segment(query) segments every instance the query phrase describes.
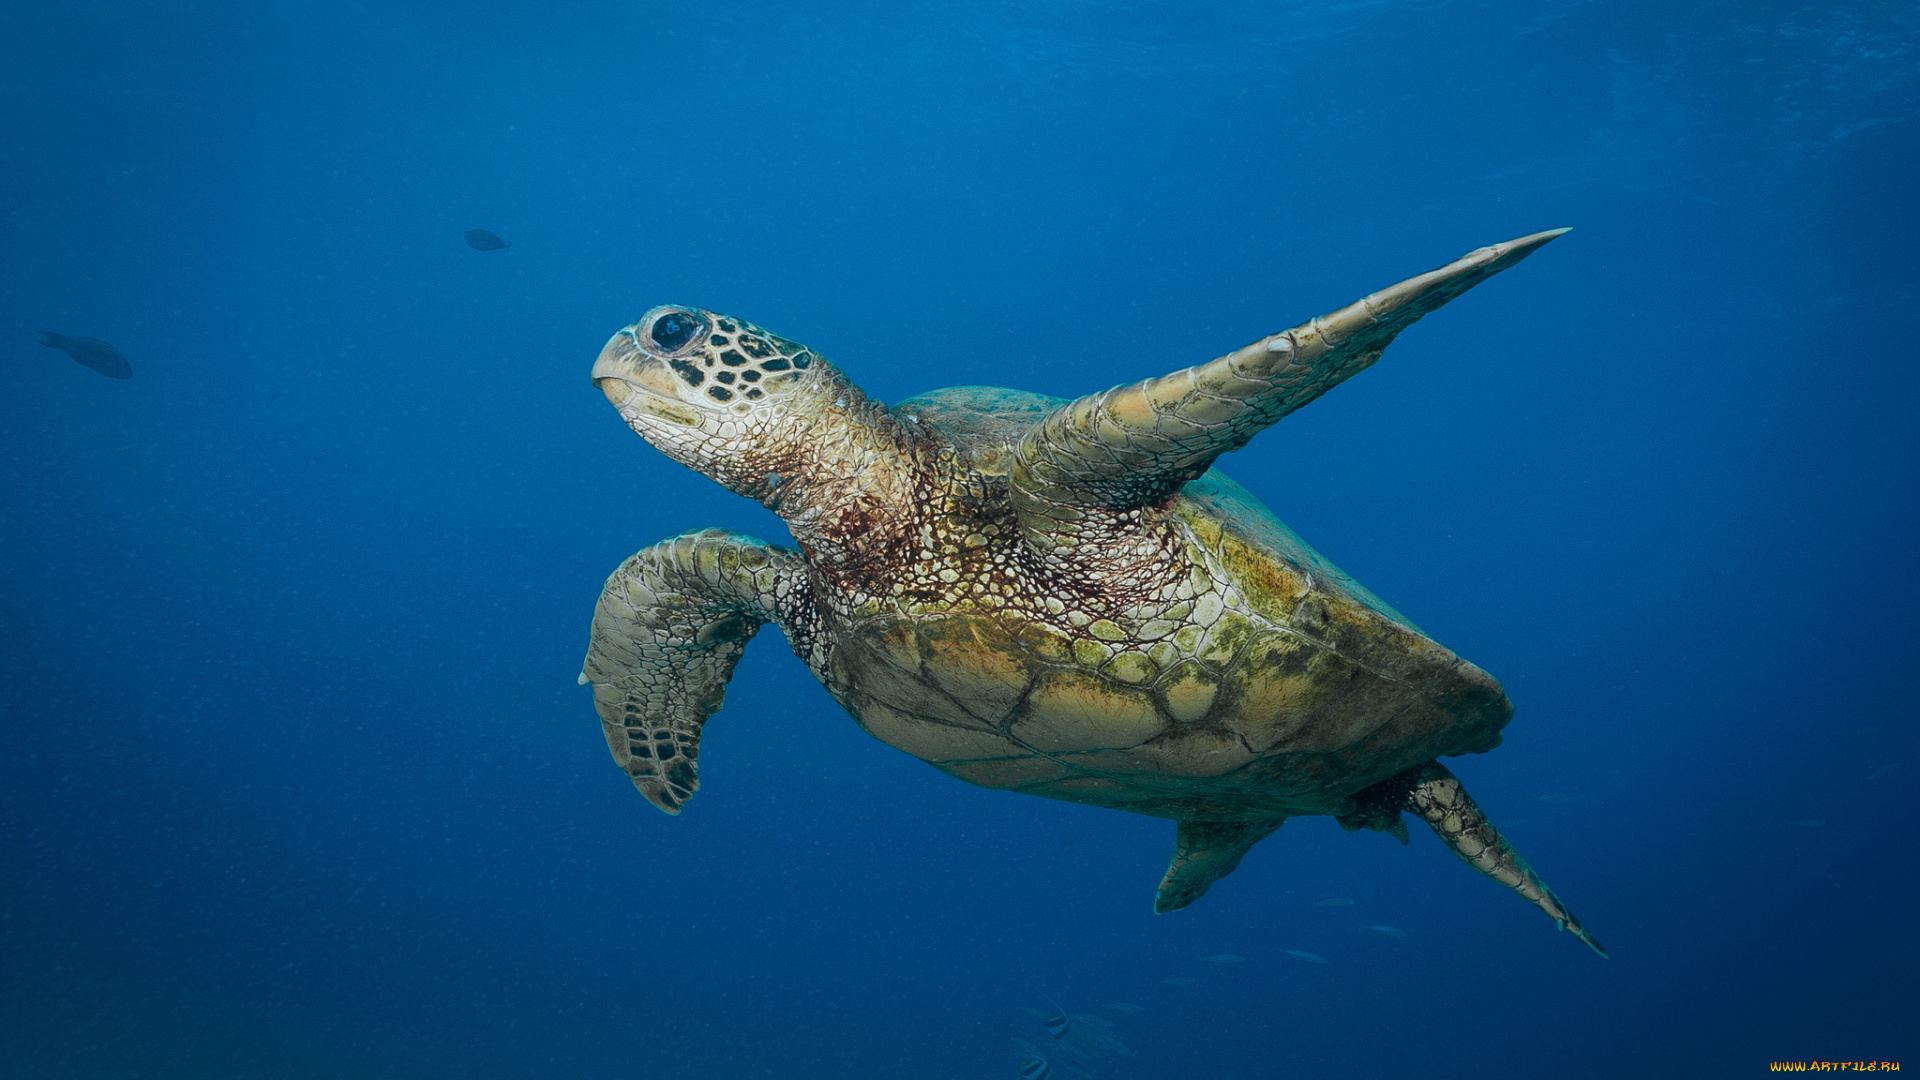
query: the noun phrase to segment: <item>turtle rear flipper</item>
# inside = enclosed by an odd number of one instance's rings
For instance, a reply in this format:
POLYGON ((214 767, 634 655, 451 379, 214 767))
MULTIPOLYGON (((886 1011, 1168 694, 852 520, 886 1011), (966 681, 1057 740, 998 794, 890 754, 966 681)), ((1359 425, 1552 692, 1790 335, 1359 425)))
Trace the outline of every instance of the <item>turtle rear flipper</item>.
POLYGON ((1179 821, 1176 841, 1176 851, 1156 894, 1155 913, 1160 914, 1184 908, 1205 894, 1211 885, 1234 870, 1251 847, 1284 824, 1284 817, 1253 821, 1179 821))
POLYGON ((1407 807, 1428 823, 1456 854, 1482 873, 1508 886, 1553 918, 1557 924, 1605 959, 1609 955, 1486 817, 1455 776, 1435 761, 1402 775, 1408 778, 1407 807))
POLYGON ((1477 250, 1441 268, 1410 279, 1205 364, 1084 397, 1059 406, 1031 428, 1018 445, 1011 475, 1013 500, 1023 534, 1046 551, 1099 528, 1102 511, 1123 513, 1157 502, 1205 472, 1219 455, 1241 448, 1259 432, 1373 363, 1401 330, 1569 230, 1557 228, 1477 250))
POLYGON ((595 702, 612 755, 644 796, 662 811, 674 815, 698 787, 697 760, 700 734, 705 721, 723 705, 726 686, 746 644, 766 622, 778 622, 798 653, 811 646, 811 597, 798 554, 743 535, 712 529, 687 533, 645 549, 628 559, 608 580, 596 608, 581 683, 592 683, 595 702))

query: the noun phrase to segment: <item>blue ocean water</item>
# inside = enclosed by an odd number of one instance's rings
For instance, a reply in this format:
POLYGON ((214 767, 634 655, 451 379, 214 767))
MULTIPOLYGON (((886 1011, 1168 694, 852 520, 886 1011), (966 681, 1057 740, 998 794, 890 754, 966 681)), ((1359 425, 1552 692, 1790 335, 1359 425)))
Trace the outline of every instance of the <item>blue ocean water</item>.
POLYGON ((1084 1020, 1060 1078, 1747 1076, 1778 1060, 1916 1061, 1914 706, 1920 299, 1920 17, 1908 3, 1309 2, 271 3, 8 5, 0 11, 0 724, 0 1075, 27 1077, 1014 1077, 1050 999, 1084 1020), (728 311, 811 345, 886 402, 942 385, 997 383, 1069 397, 1201 362, 1486 244, 1561 225, 1574 232, 1405 333, 1379 364, 1220 463, 1318 548, 1445 644, 1502 679, 1520 710, 1499 750, 1449 764, 1614 956, 1601 961, 1417 829, 1411 844, 1295 819, 1188 911, 1151 914, 1174 828, 1166 821, 968 787, 862 734, 770 631, 753 644, 702 746, 702 791, 677 820, 651 809, 610 761, 578 670, 600 582, 632 550, 700 525, 786 539, 780 520, 663 457, 628 431, 586 377, 607 335, 665 301, 728 311), (37 344, 36 330, 111 341, 135 371, 116 382, 37 344), (462 242, 477 227, 512 245, 482 252, 462 242))

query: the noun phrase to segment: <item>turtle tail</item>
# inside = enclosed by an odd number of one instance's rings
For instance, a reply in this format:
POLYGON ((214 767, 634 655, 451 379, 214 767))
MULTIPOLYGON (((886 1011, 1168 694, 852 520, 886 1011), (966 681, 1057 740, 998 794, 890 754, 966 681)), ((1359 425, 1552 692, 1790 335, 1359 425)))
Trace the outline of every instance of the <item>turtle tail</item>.
POLYGON ((1609 955, 1486 817, 1455 775, 1435 761, 1401 774, 1407 784, 1406 808, 1419 815, 1457 855, 1482 873, 1508 886, 1553 918, 1558 925, 1605 959, 1609 955))

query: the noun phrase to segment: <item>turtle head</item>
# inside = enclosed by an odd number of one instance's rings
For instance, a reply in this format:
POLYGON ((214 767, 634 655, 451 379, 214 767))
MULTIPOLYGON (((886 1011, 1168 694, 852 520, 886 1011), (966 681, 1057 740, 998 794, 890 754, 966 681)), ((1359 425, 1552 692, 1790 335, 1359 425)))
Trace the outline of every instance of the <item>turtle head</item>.
POLYGON ((803 346, 745 322, 699 308, 671 305, 655 308, 608 340, 592 370, 592 380, 637 433, 669 456, 741 494, 774 505, 777 488, 807 459, 809 446, 831 433, 822 429, 858 393, 834 367, 803 346))

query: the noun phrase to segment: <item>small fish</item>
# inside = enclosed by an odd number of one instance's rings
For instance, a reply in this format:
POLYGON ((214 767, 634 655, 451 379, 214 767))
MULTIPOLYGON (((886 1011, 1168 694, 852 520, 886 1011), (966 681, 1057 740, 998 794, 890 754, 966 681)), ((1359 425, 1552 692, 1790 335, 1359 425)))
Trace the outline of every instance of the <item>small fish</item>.
POLYGON ((114 346, 102 340, 86 337, 69 337, 55 332, 39 331, 45 337, 41 344, 65 352, 75 361, 103 375, 118 379, 130 379, 133 373, 129 362, 114 346))
POLYGON ((469 247, 482 251, 492 251, 508 249, 510 245, 493 232, 483 229, 472 229, 465 232, 465 242, 469 247))
POLYGON ((1315 902, 1314 906, 1328 908, 1352 906, 1356 903, 1353 899, 1336 897, 1315 902))
POLYGON ((1815 828, 1824 824, 1823 819, 1813 818, 1795 819, 1790 824, 1796 827, 1805 828, 1815 828))
POLYGON ((1403 938, 1407 936, 1403 930, 1389 925, 1364 925, 1362 929, 1384 936, 1403 938))
POLYGON ((1022 1080, 1047 1080, 1051 1075, 1051 1066, 1045 1058, 1039 1057, 1031 1057, 1021 1065, 1019 1074, 1022 1080))
POLYGON ((1874 781, 1886 775, 1900 767, 1900 762, 1893 763, 1881 766, 1871 771, 1866 778, 1869 781, 1874 781))
POLYGON ((1054 1010, 1053 1014, 1043 1017, 1042 1021, 1051 1036, 1057 1040, 1063 1038, 1069 1031, 1072 1025, 1072 1018, 1056 1003, 1048 999, 1054 1010))
POLYGON ((1301 950, 1286 949, 1287 954, 1305 962, 1320 964, 1328 964, 1327 959, 1317 954, 1301 950))
POLYGON ((1538 796, 1538 801, 1553 804, 1571 804, 1583 801, 1587 797, 1582 794, 1575 794, 1558 793, 1538 796))
POLYGON ((1165 985, 1174 986, 1189 986, 1198 984, 1200 980, 1194 977, 1184 977, 1180 977, 1168 978, 1160 981, 1165 985))
POLYGON ((1140 1013, 1145 1011, 1144 1007, 1135 1004, 1122 1002, 1107 1003, 1103 1007, 1109 1010, 1114 1011, 1128 1013, 1140 1013))
POLYGON ((1231 964, 1246 961, 1246 957, 1235 954, 1222 953, 1202 957, 1207 961, 1218 964, 1231 964))

